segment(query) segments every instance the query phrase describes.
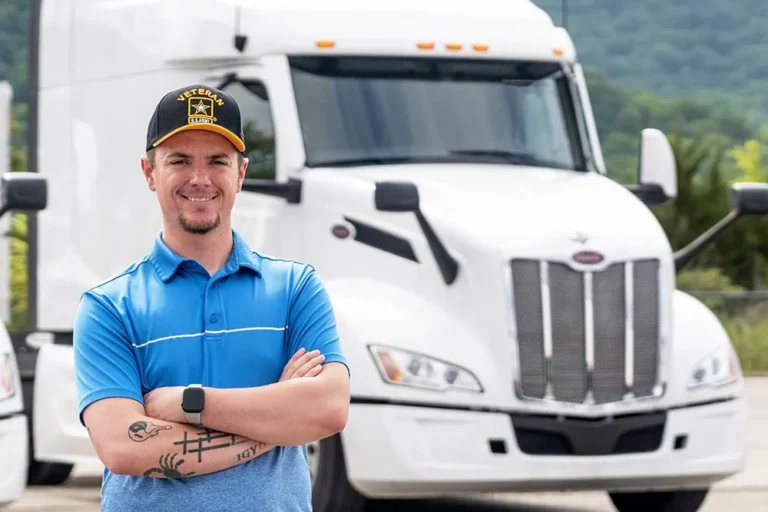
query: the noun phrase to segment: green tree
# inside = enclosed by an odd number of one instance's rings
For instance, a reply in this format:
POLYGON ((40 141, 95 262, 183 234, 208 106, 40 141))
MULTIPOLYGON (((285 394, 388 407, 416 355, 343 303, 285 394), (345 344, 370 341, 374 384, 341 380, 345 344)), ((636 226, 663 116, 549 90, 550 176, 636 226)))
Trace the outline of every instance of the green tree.
MULTIPOLYGON (((24 330, 27 326, 28 301, 27 278, 27 218, 25 214, 13 212, 11 216, 10 230, 8 234, 9 239, 10 253, 9 263, 10 267, 10 301, 11 313, 8 328, 12 330, 24 330)), ((26 150, 22 147, 13 147, 11 154, 11 172, 23 171, 27 170, 26 150)), ((14 118, 11 127, 13 139, 25 128, 22 122, 14 118)))

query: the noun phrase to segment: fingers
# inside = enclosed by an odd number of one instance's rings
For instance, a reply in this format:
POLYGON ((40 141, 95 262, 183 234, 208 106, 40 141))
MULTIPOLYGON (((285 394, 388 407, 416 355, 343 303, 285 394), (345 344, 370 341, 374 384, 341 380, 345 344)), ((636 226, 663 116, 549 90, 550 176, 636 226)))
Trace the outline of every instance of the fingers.
POLYGON ((294 377, 302 377, 306 376, 309 371, 317 368, 322 369, 322 363, 326 357, 322 354, 319 354, 311 359, 311 360, 305 363, 294 373, 294 377))
POLYGON ((318 349, 308 353, 302 348, 294 355, 285 367, 280 378, 282 380, 307 376, 317 375, 322 368, 322 363, 325 358, 318 349), (308 373, 312 370, 312 374, 308 373))
POLYGON ((306 377, 313 377, 319 375, 323 368, 323 364, 318 364, 309 370, 305 376, 306 377))
POLYGON ((293 355, 284 368, 280 378, 282 380, 287 377, 298 360, 301 357, 305 354, 306 350, 302 347, 293 355))
MULTIPOLYGON (((313 351, 308 353, 303 353, 298 357, 294 356, 290 362, 286 366, 287 370, 286 374, 290 375, 296 372, 300 368, 320 353, 318 349, 313 351)), ((303 347, 299 352, 304 351, 303 347)))

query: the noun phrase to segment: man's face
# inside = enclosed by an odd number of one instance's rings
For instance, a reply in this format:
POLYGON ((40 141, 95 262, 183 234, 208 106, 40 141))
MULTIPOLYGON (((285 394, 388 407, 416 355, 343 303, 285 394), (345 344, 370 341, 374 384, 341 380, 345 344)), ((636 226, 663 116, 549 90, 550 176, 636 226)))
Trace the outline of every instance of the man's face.
POLYGON ((236 195, 241 189, 247 165, 247 159, 240 164, 237 151, 227 139, 215 133, 199 130, 191 130, 176 134, 155 149, 154 166, 144 157, 142 161, 142 169, 151 190, 156 192, 164 218, 168 221, 175 220, 182 229, 188 233, 203 234, 213 231, 225 220, 228 224, 236 195))

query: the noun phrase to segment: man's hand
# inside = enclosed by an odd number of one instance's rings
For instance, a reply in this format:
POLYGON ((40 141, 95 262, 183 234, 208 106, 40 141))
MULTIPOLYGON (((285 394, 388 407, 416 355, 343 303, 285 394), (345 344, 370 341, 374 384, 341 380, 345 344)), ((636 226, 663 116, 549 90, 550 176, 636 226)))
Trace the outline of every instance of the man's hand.
POLYGON ((318 375, 322 370, 322 364, 326 357, 317 350, 307 353, 305 349, 301 347, 294 355, 285 366, 282 374, 279 380, 281 382, 295 378, 308 377, 313 377, 318 375))
POLYGON ((184 389, 183 385, 182 386, 166 387, 157 388, 144 395, 144 408, 148 417, 175 423, 188 423, 186 416, 181 407, 184 389))
MULTIPOLYGON (((144 405, 147 416, 161 420, 179 423, 187 423, 186 415, 181 408, 184 386, 179 386, 157 388, 144 395, 144 405)), ((325 356, 316 350, 308 353, 302 348, 296 352, 283 369, 279 382, 300 378, 317 376, 322 370, 325 356)))

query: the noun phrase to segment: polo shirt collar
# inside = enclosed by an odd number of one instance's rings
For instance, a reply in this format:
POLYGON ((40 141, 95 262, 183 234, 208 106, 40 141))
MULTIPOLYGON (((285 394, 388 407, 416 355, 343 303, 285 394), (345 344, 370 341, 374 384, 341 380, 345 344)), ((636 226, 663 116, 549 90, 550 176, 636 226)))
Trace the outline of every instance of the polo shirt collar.
MULTIPOLYGON (((162 232, 159 232, 156 236, 154 244, 149 255, 149 259, 162 281, 167 282, 175 275, 181 265, 187 261, 191 261, 191 259, 182 257, 169 248, 162 239, 162 232)), ((260 258, 249 247, 239 234, 233 230, 233 236, 234 240, 233 249, 225 266, 226 273, 233 273, 242 268, 249 268, 261 276, 261 265, 260 258)))

